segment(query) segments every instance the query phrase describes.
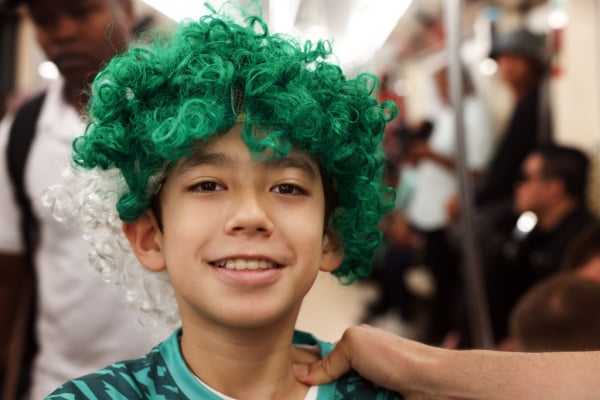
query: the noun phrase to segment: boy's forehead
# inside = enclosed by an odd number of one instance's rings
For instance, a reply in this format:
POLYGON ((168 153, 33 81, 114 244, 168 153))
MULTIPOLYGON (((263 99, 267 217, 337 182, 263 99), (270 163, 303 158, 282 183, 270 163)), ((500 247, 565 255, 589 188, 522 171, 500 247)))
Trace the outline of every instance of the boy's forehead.
POLYGON ((191 150, 190 156, 186 157, 179 161, 176 169, 178 173, 182 173, 196 166, 206 164, 226 166, 235 166, 243 156, 248 155, 266 167, 283 168, 295 168, 303 170, 314 178, 317 178, 320 174, 320 168, 317 160, 298 146, 292 145, 290 151, 284 155, 277 154, 273 149, 269 148, 259 153, 253 154, 242 138, 242 124, 235 124, 231 129, 224 133, 220 134, 216 134, 209 139, 198 142, 191 150))

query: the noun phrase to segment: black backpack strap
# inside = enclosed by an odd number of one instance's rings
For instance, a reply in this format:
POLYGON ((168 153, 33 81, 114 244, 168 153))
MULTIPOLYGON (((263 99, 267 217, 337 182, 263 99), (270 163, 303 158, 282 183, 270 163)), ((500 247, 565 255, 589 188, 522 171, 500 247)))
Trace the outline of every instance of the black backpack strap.
POLYGON ((11 343, 19 349, 12 349, 15 358, 13 365, 8 367, 4 384, 4 393, 16 393, 16 398, 21 398, 29 387, 31 366, 38 347, 34 331, 34 325, 36 310, 36 278, 33 260, 39 237, 39 223, 33 212, 31 200, 25 189, 25 168, 29 152, 35 135, 37 123, 45 97, 44 92, 24 104, 17 112, 10 129, 7 147, 7 164, 8 174, 13 188, 16 201, 21 213, 20 226, 25 245, 26 255, 28 266, 27 281, 24 286, 21 295, 19 314, 13 328, 13 336, 21 339, 16 343, 11 343))
POLYGON ((27 251, 31 252, 34 248, 37 237, 37 222, 34 216, 32 207, 31 200, 27 194, 25 187, 24 176, 27 157, 35 134, 37 121, 45 98, 45 93, 42 93, 26 103, 18 110, 10 130, 7 149, 8 173, 11 180, 15 196, 17 203, 21 210, 21 227, 26 246, 27 251))

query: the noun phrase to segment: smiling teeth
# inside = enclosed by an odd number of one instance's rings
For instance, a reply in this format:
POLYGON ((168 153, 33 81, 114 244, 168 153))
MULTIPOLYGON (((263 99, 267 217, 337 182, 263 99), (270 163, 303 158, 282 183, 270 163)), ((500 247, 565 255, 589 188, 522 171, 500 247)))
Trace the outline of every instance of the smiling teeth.
POLYGON ((274 263, 266 260, 254 260, 237 259, 233 260, 227 260, 215 262, 214 265, 218 267, 233 270, 262 270, 275 268, 278 266, 274 263))

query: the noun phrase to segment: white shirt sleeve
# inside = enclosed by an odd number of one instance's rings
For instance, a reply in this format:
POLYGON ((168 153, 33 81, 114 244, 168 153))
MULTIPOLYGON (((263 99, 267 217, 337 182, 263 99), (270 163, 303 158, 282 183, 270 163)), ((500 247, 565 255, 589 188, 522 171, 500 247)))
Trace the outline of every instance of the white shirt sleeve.
POLYGON ((9 131, 13 121, 13 115, 7 115, 0 123, 0 222, 0 252, 9 253, 19 253, 24 251, 24 246, 19 226, 20 218, 20 211, 15 201, 14 194, 14 189, 8 174, 8 167, 7 150, 9 131))
POLYGON ((464 103, 464 111, 463 109, 467 155, 467 162, 469 169, 480 171, 485 168, 491 157, 493 149, 493 132, 489 113, 484 104, 479 99, 472 97, 466 97, 464 103))

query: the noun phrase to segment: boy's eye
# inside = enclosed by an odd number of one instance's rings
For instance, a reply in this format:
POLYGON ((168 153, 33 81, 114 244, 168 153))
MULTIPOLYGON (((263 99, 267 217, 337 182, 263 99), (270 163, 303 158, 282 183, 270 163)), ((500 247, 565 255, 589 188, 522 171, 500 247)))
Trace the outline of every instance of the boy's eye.
POLYGON ((224 187, 218 183, 213 181, 204 181, 202 182, 201 182, 191 186, 189 190, 193 192, 213 192, 220 191, 224 190, 224 187))
POLYGON ((285 194, 299 195, 306 194, 305 190, 295 185, 291 184, 280 184, 275 186, 272 190, 276 193, 285 194))

